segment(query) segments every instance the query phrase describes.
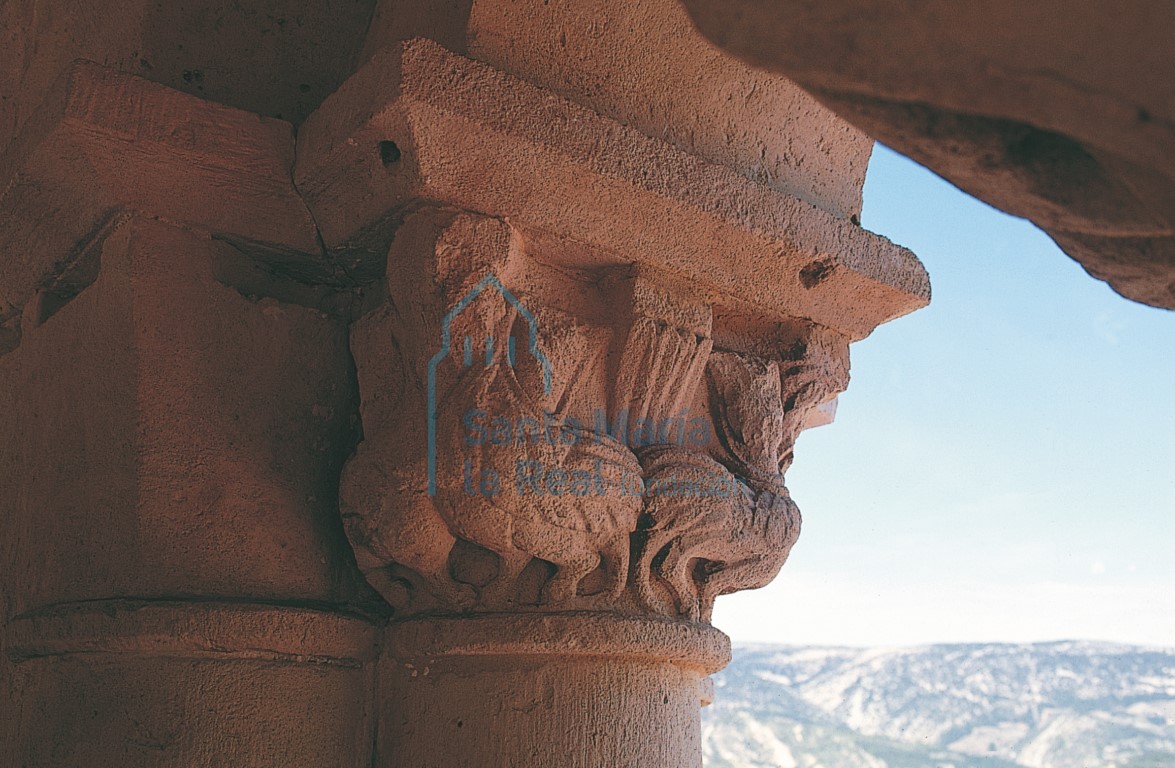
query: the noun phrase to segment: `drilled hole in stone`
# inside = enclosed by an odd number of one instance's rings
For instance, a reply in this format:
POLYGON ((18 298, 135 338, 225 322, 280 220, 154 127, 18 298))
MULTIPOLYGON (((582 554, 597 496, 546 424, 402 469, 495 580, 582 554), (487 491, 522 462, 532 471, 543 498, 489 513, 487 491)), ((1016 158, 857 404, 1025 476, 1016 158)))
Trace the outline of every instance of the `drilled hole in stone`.
POLYGON ((402 153, 396 142, 386 140, 379 142, 378 148, 381 160, 384 166, 389 166, 397 162, 401 159, 402 153))
POLYGON ((800 278, 801 282, 805 288, 810 289, 824 281, 832 274, 835 269, 835 265, 831 260, 825 259, 811 262, 800 271, 800 278))

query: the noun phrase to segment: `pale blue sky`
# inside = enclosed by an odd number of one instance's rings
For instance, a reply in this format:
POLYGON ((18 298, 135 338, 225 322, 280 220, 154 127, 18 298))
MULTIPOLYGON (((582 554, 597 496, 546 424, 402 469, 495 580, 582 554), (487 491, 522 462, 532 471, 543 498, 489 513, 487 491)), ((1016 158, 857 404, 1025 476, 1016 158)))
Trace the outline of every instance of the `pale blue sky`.
POLYGON ((872 645, 1077 638, 1175 646, 1175 313, 1130 303, 1087 275, 1035 227, 974 200, 922 168, 879 145, 866 182, 863 225, 915 251, 930 271, 934 295, 931 307, 884 326, 852 348, 852 383, 841 399, 836 423, 802 435, 788 483, 804 514, 804 532, 781 576, 768 588, 720 599, 714 622, 738 641, 872 645))

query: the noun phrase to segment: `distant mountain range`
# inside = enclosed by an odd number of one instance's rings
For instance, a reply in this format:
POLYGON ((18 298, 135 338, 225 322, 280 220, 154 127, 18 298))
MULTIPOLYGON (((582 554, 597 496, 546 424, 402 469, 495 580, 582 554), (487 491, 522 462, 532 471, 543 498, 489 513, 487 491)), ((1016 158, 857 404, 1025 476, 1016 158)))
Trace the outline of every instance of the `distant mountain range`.
POLYGON ((898 649, 761 646, 736 646, 733 663, 715 678, 715 702, 703 711, 703 742, 707 768, 1130 768, 1175 768, 1175 651, 1084 642, 1029 644, 944 645, 898 649))

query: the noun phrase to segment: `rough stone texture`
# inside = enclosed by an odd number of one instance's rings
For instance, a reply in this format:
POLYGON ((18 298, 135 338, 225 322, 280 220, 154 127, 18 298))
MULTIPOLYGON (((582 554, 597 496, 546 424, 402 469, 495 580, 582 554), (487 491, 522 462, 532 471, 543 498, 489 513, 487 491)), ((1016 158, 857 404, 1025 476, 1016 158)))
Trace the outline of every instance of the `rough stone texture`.
POLYGON ((367 618, 290 606, 282 607, 260 603, 181 601, 142 601, 116 599, 101 601, 83 601, 29 611, 7 624, 5 642, 9 657, 20 661, 73 654, 174 656, 186 658, 247 659, 356 668, 374 659, 377 629, 367 618))
POLYGON ((0 764, 26 766, 281 764, 336 766, 369 751, 362 718, 371 665, 355 647, 372 647, 371 627, 361 620, 346 624, 280 606, 366 604, 369 593, 358 575, 335 513, 338 470, 354 439, 353 394, 343 324, 314 310, 266 299, 251 301, 213 278, 215 256, 231 246, 165 223, 132 216, 115 226, 101 245, 101 268, 93 283, 62 305, 35 303, 25 314, 20 346, 0 359, 0 389, 18 406, 0 413, 4 433, 23 437, 0 446, 0 485, 5 489, 0 520, 0 607, 4 610, 5 698, 18 703, 6 735, 14 749, 0 764), (322 668, 323 660, 342 657, 347 670, 322 668), (148 602, 128 608, 125 598, 148 602))
POLYGON ((356 768, 369 765, 374 716, 370 702, 377 629, 363 619, 296 608, 226 603, 104 601, 83 603, 31 612, 9 624, 5 640, 8 653, 18 661, 7 680, 22 696, 12 739, 6 742, 14 766, 56 768, 96 766, 233 765, 267 768, 284 764, 356 768))
POLYGON ((701 765, 699 703, 705 691, 704 676, 727 664, 730 648, 724 635, 710 628, 649 620, 605 621, 591 614, 539 617, 493 617, 485 619, 425 620, 390 627, 386 639, 389 651, 379 672, 385 710, 375 764, 379 768, 428 768, 434 766, 489 768, 505 765, 581 768, 638 768, 701 765), (658 728, 641 727, 655 721, 658 728))
MULTIPOLYGON (((704 635, 716 596, 766 584, 781 568, 799 533, 800 515, 782 480, 800 430, 828 421, 831 403, 847 383, 847 344, 930 298, 925 271, 910 254, 848 221, 859 182, 849 171, 844 186, 786 183, 766 172, 759 184, 745 154, 769 119, 721 142, 712 120, 722 102, 707 85, 699 99, 670 99, 642 112, 633 94, 652 88, 653 77, 625 93, 623 50, 634 41, 630 23, 658 5, 598 4, 599 14, 618 22, 600 52, 576 43, 578 65, 560 64, 546 46, 558 28, 536 4, 474 4, 464 28, 383 5, 367 47, 371 59, 299 128, 295 182, 315 217, 331 260, 370 290, 350 338, 360 387, 363 440, 343 473, 340 509, 361 570, 394 609, 381 660, 378 765, 698 765, 696 706, 710 695, 703 678, 715 665, 712 651, 687 645, 672 652, 656 639, 662 629, 704 635), (469 413, 534 427, 556 419, 558 438, 469 442, 469 413), (462 57, 428 40, 381 39, 380 19, 407 19, 496 66, 462 57), (631 483, 669 488, 678 482, 724 489, 701 500, 625 489, 631 483), (657 136, 658 124, 708 123, 708 131, 657 136), (682 446, 686 420, 705 427, 703 445, 682 446), (549 493, 517 479, 520 466, 542 473, 549 493), (544 634, 571 611, 577 612, 571 633, 544 634), (544 42, 534 57, 503 32, 544 42), (633 434, 591 428, 596 416, 633 434), (598 90, 580 88, 593 77, 605 84, 598 90)), ((650 45, 691 78, 680 26, 650 45)), ((834 137, 824 152, 793 159, 840 170, 853 145, 834 137)), ((790 83, 765 79, 764 99, 796 94, 790 83)), ((562 6, 551 11, 569 27, 588 22, 562 6)))
POLYGON ((279 665, 255 660, 176 658, 143 655, 82 657, 69 655, 28 661, 16 667, 13 683, 22 691, 18 729, 24 736, 6 744, 5 764, 25 768, 91 768, 95 766, 240 766, 244 768, 274 768, 278 766, 312 766, 324 768, 365 768, 370 765, 371 722, 370 673, 357 669, 342 669, 310 664, 279 665))
POLYGON ((788 79, 753 69, 710 45, 696 30, 677 0, 579 0, 575 2, 472 0, 438 3, 433 0, 384 0, 379 3, 365 44, 364 60, 413 37, 428 37, 454 51, 483 61, 710 162, 732 168, 752 180, 801 198, 843 218, 860 215, 862 184, 873 141, 838 119, 788 79))
POLYGON ((196 96, 298 123, 351 72, 373 9, 374 0, 334 0, 328 3, 292 2, 288 0, 199 0, 177 3, 142 0, 11 0, 0 7, 0 147, 8 144, 43 98, 51 83, 79 57, 138 75, 196 96))
POLYGON ((6 433, 26 435, 25 441, 4 445, 8 513, 4 519, 8 585, 20 585, 9 608, 15 613, 65 601, 188 594, 341 602, 358 595, 334 516, 337 468, 354 438, 353 401, 343 325, 316 311, 266 300, 254 303, 213 279, 210 252, 231 247, 162 223, 136 218, 121 225, 104 243, 97 282, 35 327, 26 329, 19 349, 0 359, 0 378, 22 407, 0 413, 6 433), (70 565, 45 570, 45 561, 70 565))
POLYGON ((342 260, 355 275, 379 275, 392 229, 407 209, 424 201, 506 218, 537 242, 552 241, 548 258, 581 267, 641 263, 679 275, 700 289, 728 295, 766 311, 781 308, 860 339, 879 324, 923 306, 929 299, 929 282, 923 267, 911 253, 801 200, 754 183, 727 168, 708 163, 494 69, 453 54, 428 41, 416 41, 378 53, 300 128, 295 179, 320 227, 326 246, 343 251, 342 260))
POLYGON ((559 271, 538 259, 526 238, 496 218, 423 209, 408 216, 388 255, 387 300, 357 322, 351 339, 361 391, 364 439, 344 473, 340 507, 363 572, 400 614, 591 609, 707 620, 717 595, 766 584, 780 569, 799 533, 800 515, 783 482, 794 442, 813 410, 830 401, 847 385, 847 337, 795 318, 730 317, 726 307, 715 330, 712 307, 656 272, 626 269, 599 272, 579 285, 577 300, 569 305, 559 271), (546 491, 522 479, 520 466, 583 480, 584 488, 546 491), (670 489, 678 481, 716 492, 681 495, 670 489), (470 414, 483 414, 485 437, 476 442, 470 414), (475 478, 493 478, 493 489, 477 491, 475 478))
POLYGON ((593 110, 715 164, 733 168, 754 181, 810 202, 842 218, 860 215, 862 186, 873 140, 830 115, 825 108, 789 80, 749 67, 712 46, 697 32, 678 0, 549 2, 524 0, 515 3, 473 2, 469 24, 469 55, 587 106, 593 110))
POLYGON ((1161 0, 1115 5, 1001 0, 968 3, 932 2, 911 13, 909 3, 889 0, 864 7, 794 0, 682 0, 703 32, 713 41, 750 62, 788 75, 862 130, 914 158, 981 199, 1038 224, 1089 271, 1129 299, 1175 309, 1175 80, 1168 76, 1175 64, 1170 30, 1175 26, 1175 6, 1161 0))
POLYGON ((783 479, 799 431, 826 422, 847 378, 848 343, 929 301, 927 274, 911 253, 860 229, 855 220, 870 142, 783 78, 754 71, 704 42, 672 1, 562 3, 404 0, 379 3, 358 71, 350 75, 371 2, 287 6, 273 0, 165 5, 16 0, 0 8, 7 45, 0 57, 0 392, 19 406, 1 413, 0 478, 0 736, 0 766, 591 767, 699 766, 698 705, 714 696, 706 676, 728 662, 728 640, 707 623, 716 596, 766 583, 784 564, 801 522, 783 479), (554 441, 469 445, 468 409, 527 423, 563 419, 554 441), (517 469, 538 466, 532 496, 479 494, 488 479, 517 469), (683 482, 726 489, 700 500, 641 492, 683 482), (588 434, 598 410, 606 434, 588 434), (707 439, 686 445, 687 428, 707 439))
MULTIPOLYGON (((319 252, 317 234, 309 212, 294 190, 290 176, 294 147, 290 125, 210 103, 114 70, 79 61, 65 72, 20 136, 0 155, 0 222, 0 250, 7 255, 0 267, 0 353, 19 343, 18 315, 39 290, 66 300, 95 278, 97 249, 117 222, 133 212, 162 217, 209 233, 290 272, 319 252)), ((315 270, 323 269, 321 257, 312 258, 315 270)))
POLYGON ((645 617, 619 617, 601 624, 599 614, 587 612, 410 619, 395 623, 385 633, 383 643, 392 656, 410 661, 446 657, 482 657, 524 655, 582 657, 606 655, 646 662, 661 662, 681 666, 703 674, 711 674, 726 666, 731 654, 729 640, 723 633, 702 624, 645 617))

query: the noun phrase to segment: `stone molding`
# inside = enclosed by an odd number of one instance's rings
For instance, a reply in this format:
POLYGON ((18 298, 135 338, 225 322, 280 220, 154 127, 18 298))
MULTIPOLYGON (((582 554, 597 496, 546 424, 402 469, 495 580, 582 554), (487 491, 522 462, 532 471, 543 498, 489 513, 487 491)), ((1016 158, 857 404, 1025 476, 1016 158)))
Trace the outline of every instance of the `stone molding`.
POLYGON ((378 627, 382 622, 355 615, 303 607, 204 601, 140 601, 119 599, 85 602, 53 606, 17 617, 8 624, 4 646, 10 656, 17 661, 78 654, 157 656, 186 658, 247 659, 357 667, 376 658, 378 627))
POLYGON ((384 647, 389 655, 402 663, 420 661, 425 663, 447 657, 549 656, 561 658, 590 657, 620 658, 681 666, 709 675, 724 668, 730 661, 730 641, 723 633, 710 627, 692 622, 673 621, 655 617, 603 616, 594 612, 542 614, 507 614, 452 617, 429 617, 392 622, 384 636, 384 647))
POLYGON ((798 198, 751 181, 731 169, 708 162, 511 75, 450 52, 431 41, 420 39, 380 51, 319 108, 299 130, 295 180, 319 227, 325 244, 353 275, 380 276, 393 231, 415 207, 431 204, 508 220, 534 242, 554 242, 552 259, 582 268, 643 264, 690 282, 695 291, 772 313, 782 304, 792 313, 859 339, 880 324, 926 305, 930 289, 925 269, 909 251, 798 198))

